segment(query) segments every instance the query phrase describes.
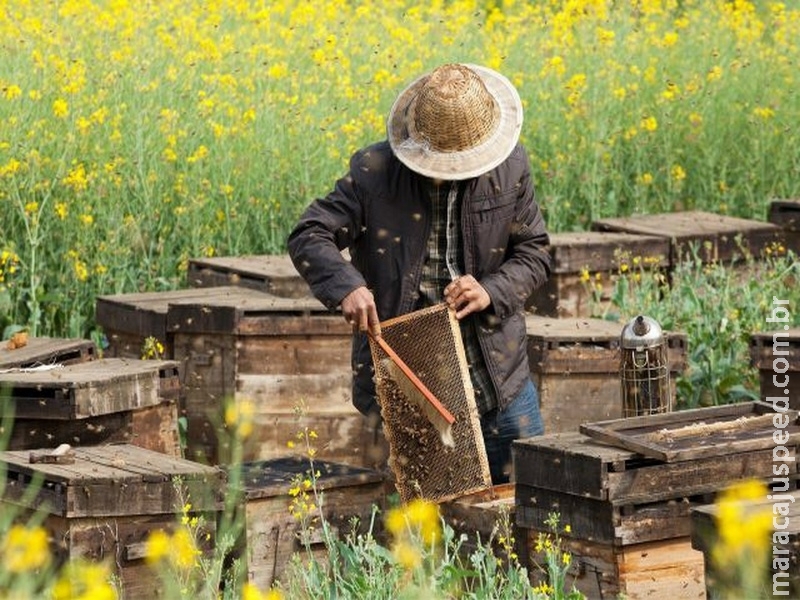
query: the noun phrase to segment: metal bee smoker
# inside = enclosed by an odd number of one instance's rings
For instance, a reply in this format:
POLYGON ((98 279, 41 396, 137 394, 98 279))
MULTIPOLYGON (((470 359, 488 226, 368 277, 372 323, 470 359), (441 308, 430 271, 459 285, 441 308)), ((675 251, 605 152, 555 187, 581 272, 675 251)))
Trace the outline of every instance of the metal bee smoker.
POLYGON ((639 315, 626 324, 621 333, 620 345, 621 357, 620 365, 621 391, 624 417, 629 417, 662 413, 671 411, 671 395, 667 345, 661 326, 653 319, 643 315, 639 315))

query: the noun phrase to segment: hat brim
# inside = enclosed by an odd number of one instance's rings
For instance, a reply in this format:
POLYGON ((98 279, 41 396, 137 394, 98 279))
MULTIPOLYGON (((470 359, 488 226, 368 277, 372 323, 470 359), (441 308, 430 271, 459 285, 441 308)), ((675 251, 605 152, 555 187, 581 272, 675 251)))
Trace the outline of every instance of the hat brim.
POLYGON ((480 144, 466 150, 453 152, 438 152, 411 138, 408 123, 419 92, 429 75, 422 75, 400 93, 392 106, 387 123, 387 135, 391 148, 400 161, 414 171, 428 177, 445 180, 462 180, 478 176, 489 171, 504 161, 511 153, 519 140, 523 118, 523 110, 521 100, 516 89, 506 77, 489 68, 470 64, 464 64, 480 76, 489 93, 493 96, 499 107, 499 122, 492 134, 480 144))

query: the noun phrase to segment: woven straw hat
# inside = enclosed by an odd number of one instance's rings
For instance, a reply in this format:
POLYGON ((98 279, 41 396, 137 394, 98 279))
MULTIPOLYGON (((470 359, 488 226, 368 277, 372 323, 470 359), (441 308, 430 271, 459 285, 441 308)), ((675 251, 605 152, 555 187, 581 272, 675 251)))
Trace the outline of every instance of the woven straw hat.
POLYGON ((389 143, 399 160, 416 172, 432 178, 446 180, 461 180, 477 176, 494 168, 507 158, 519 139, 523 116, 522 104, 517 91, 507 78, 489 68, 468 64, 446 64, 417 79, 399 94, 391 109, 387 125, 389 143))

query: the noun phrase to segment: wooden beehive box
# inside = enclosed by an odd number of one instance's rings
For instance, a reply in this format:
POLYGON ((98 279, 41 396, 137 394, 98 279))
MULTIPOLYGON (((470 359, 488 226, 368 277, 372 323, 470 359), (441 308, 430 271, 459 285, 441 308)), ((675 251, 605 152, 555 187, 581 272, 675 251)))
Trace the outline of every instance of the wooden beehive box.
POLYGON ((149 533, 159 529, 172 530, 187 498, 191 502, 193 515, 205 515, 205 527, 201 540, 208 532, 212 545, 216 527, 216 516, 221 507, 225 476, 223 471, 131 445, 122 444, 75 448, 73 463, 29 463, 30 451, 7 451, 0 453, 6 476, 5 494, 2 500, 3 511, 12 511, 25 523, 36 508, 45 514, 43 526, 47 529, 59 563, 81 558, 109 562, 119 580, 124 598, 147 600, 159 597, 158 579, 144 560, 144 546, 149 533))
MULTIPOLYGON (((322 559, 327 551, 322 533, 321 517, 327 522, 333 535, 339 539, 352 532, 365 533, 370 530, 373 508, 382 509, 384 505, 384 481, 380 471, 325 461, 313 461, 313 472, 317 473, 315 487, 321 494, 321 503, 314 496, 311 488, 308 501, 289 493, 290 489, 305 479, 310 479, 312 471, 309 461, 300 457, 287 457, 278 459, 244 463, 241 474, 244 491, 244 505, 239 509, 244 513, 245 531, 234 554, 244 560, 240 567, 246 570, 247 580, 263 590, 268 589, 283 576, 293 554, 298 553, 308 559, 308 548, 316 560, 322 559), (318 505, 299 519, 299 511, 290 511, 291 503, 296 499, 302 507, 308 503, 318 505)), ((379 514, 375 521, 380 522, 379 514)))
POLYGON ((270 293, 276 296, 292 298, 312 297, 309 286, 296 270, 288 255, 248 255, 246 256, 199 258, 190 259, 188 265, 187 282, 190 287, 241 286, 270 293))
POLYGON ((769 397, 786 399, 791 410, 800 410, 800 328, 790 328, 788 329, 777 329, 771 332, 758 332, 751 334, 750 343, 750 353, 751 363, 759 372, 761 400, 769 397))
POLYGON ((551 234, 549 250, 552 263, 552 271, 550 277, 543 287, 537 289, 527 302, 527 308, 538 315, 552 317, 586 317, 608 305, 622 274, 629 275, 661 269, 667 270, 670 251, 669 241, 662 237, 616 232, 587 231, 558 233, 551 234))
POLYGON ((91 340, 47 337, 29 337, 23 347, 11 349, 7 344, 0 344, 0 372, 9 369, 28 369, 57 364, 63 365, 86 362, 97 358, 97 351, 95 345, 91 340))
POLYGON ((797 254, 800 254, 800 199, 771 200, 767 217, 769 222, 782 228, 784 232, 785 246, 797 254))
MULTIPOLYGON (((583 426, 585 430, 622 444, 646 450, 647 454, 578 433, 554 434, 513 442, 516 483, 516 520, 519 527, 527 531, 527 560, 536 560, 535 544, 540 533, 548 531, 547 520, 552 513, 560 514, 560 526, 571 529, 560 533, 576 564, 576 586, 590 598, 616 598, 619 593, 635 599, 669 592, 681 598, 704 597, 702 554, 691 549, 691 508, 709 503, 719 491, 734 482, 750 478, 768 481, 773 474, 772 408, 762 402, 742 404, 633 418, 583 426)), ((800 435, 800 426, 795 420, 786 430, 790 437, 788 461, 794 466, 800 435)), ((799 476, 795 466, 789 478, 795 487, 799 476)))
MULTIPOLYGON (((775 494, 776 499, 764 498, 760 500, 739 501, 739 513, 747 518, 757 511, 772 514, 776 502, 780 502, 785 513, 777 513, 773 522, 779 525, 780 529, 776 528, 769 534, 778 533, 788 537, 788 543, 775 544, 781 553, 775 553, 774 557, 788 562, 773 565, 773 545, 768 543, 769 553, 765 558, 765 567, 769 577, 766 583, 767 588, 761 598, 800 598, 800 491, 795 490, 790 493, 775 494), (773 587, 775 582, 779 582, 778 586, 773 587)), ((719 574, 710 554, 719 540, 719 525, 717 521, 720 506, 713 504, 692 508, 691 517, 691 539, 693 548, 703 553, 705 565, 705 576, 707 596, 710 600, 723 600, 731 590, 722 588, 719 582, 719 574)))
POLYGON ((133 359, 99 359, 76 364, 52 365, 43 369, 16 369, 0 372, 0 389, 4 390, 3 402, 13 404, 13 421, 4 423, 2 427, 11 427, 8 449, 23 449, 39 447, 55 447, 62 443, 77 445, 125 442, 173 456, 181 456, 178 426, 178 405, 181 389, 179 366, 175 361, 148 361, 133 359))
MULTIPOLYGON (((580 423, 618 418, 623 414, 620 374, 620 340, 623 324, 594 318, 556 318, 528 315, 526 319, 529 359, 531 374, 539 392, 541 413, 546 433, 577 431, 580 423)), ((678 332, 665 332, 671 376, 671 389, 674 407, 676 399, 676 378, 685 370, 687 358, 687 336, 678 332)))
POLYGON ((351 360, 352 329, 338 313, 331 312, 313 298, 282 298, 245 288, 235 288, 228 295, 169 305, 166 327, 173 339, 175 359, 181 361, 185 371, 185 413, 188 423, 187 458, 214 463, 227 463, 226 449, 218 444, 217 426, 226 402, 252 402, 255 410, 255 428, 246 448, 245 460, 264 460, 307 451, 295 436, 306 428, 316 433, 315 445, 320 459, 370 467, 385 462, 386 450, 383 438, 354 407, 351 400, 352 371, 351 360), (288 448, 288 442, 298 442, 295 450, 288 448))
POLYGON ((239 293, 239 288, 232 286, 217 288, 177 290, 99 296, 96 301, 96 320, 107 338, 108 346, 104 351, 104 357, 142 358, 146 338, 152 337, 164 346, 164 354, 161 358, 169 359, 173 358, 172 334, 167 329, 166 321, 168 306, 173 303, 210 301, 239 293))
POLYGON ((800 411, 800 328, 793 328, 779 329, 769 332, 758 332, 751 334, 750 343, 751 364, 759 370, 761 398, 780 397, 788 400, 790 408, 800 411))
POLYGON ((513 482, 494 486, 444 501, 439 503, 440 513, 445 522, 453 529, 457 537, 462 535, 467 538, 460 546, 467 556, 479 547, 491 543, 492 547, 499 558, 507 559, 509 551, 517 552, 516 542, 520 539, 515 523, 515 487, 513 482), (514 542, 510 539, 513 535, 514 542), (503 542, 499 541, 502 536, 503 542))
POLYGON ((777 225, 763 221, 738 218, 701 211, 683 211, 680 212, 612 218, 593 221, 591 228, 596 231, 614 231, 663 237, 670 241, 669 264, 674 267, 687 257, 694 245, 700 259, 708 263, 719 262, 730 265, 748 254, 757 258, 762 257, 767 249, 783 240, 783 231, 777 225))

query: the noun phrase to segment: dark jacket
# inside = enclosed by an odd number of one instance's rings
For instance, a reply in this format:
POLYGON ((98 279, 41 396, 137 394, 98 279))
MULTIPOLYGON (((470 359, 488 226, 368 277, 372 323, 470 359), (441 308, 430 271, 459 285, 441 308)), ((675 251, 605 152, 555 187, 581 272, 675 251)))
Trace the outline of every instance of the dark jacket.
MULTIPOLYGON (((314 295, 330 309, 335 309, 346 295, 363 284, 373 292, 380 321, 413 311, 415 307, 430 228, 430 217, 427 180, 401 164, 385 141, 358 151, 351 159, 349 171, 326 197, 315 200, 304 212, 288 240, 288 250, 296 268, 310 286, 314 295), (350 262, 343 257, 340 251, 349 248, 350 262)), ((529 374, 524 306, 531 293, 545 282, 550 273, 549 240, 539 207, 535 201, 528 156, 520 144, 502 164, 486 174, 459 183, 465 273, 473 275, 488 292, 492 304, 485 312, 466 318, 479 318, 479 340, 502 409, 517 395, 529 374)), ((353 353, 354 380, 353 403, 364 414, 375 408, 372 361, 365 334, 354 338, 353 353)))

